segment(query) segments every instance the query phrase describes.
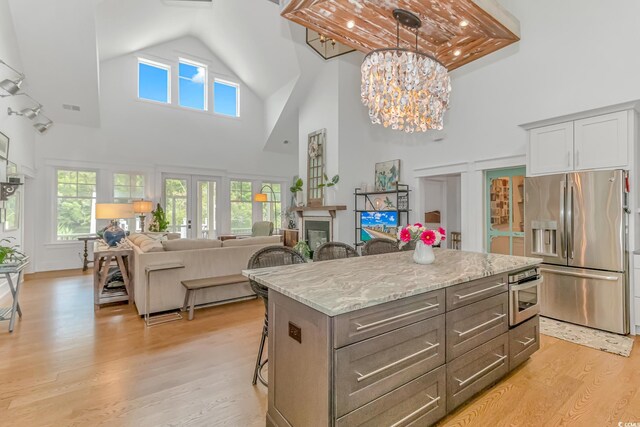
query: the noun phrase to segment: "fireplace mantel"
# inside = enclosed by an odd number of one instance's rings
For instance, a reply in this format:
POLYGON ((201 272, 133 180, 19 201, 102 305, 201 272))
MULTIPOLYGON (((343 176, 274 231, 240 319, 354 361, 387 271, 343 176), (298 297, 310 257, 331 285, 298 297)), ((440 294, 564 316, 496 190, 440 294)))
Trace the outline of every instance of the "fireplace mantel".
POLYGON ((311 206, 295 207, 293 210, 301 217, 303 217, 305 212, 318 212, 325 211, 329 212, 330 216, 335 219, 337 211, 342 211, 347 209, 346 205, 330 205, 328 206, 311 206))

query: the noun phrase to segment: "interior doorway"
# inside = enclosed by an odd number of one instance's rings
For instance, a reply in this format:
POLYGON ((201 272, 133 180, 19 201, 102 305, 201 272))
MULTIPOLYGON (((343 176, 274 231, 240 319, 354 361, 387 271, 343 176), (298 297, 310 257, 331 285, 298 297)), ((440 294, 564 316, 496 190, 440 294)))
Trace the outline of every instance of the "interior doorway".
POLYGON ((447 233, 447 238, 442 246, 451 249, 461 249, 461 174, 450 174, 448 175, 434 176, 426 178, 422 178, 421 186, 422 192, 422 205, 418 210, 418 221, 430 228, 443 227, 447 233))
POLYGON ((503 254, 524 256, 524 189, 525 167, 514 168, 486 171, 486 178, 486 246, 487 252, 503 254))

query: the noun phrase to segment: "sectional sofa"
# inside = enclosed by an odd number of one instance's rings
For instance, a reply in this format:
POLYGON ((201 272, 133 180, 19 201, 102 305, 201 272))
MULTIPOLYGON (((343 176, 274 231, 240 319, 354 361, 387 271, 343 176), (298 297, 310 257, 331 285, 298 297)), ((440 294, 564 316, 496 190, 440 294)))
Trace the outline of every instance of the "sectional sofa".
MULTIPOLYGON (((153 272, 150 276, 150 300, 149 312, 154 313, 177 309, 183 306, 185 290, 180 282, 184 280, 238 274, 247 267, 248 260, 258 250, 267 246, 282 245, 281 236, 258 237, 224 241, 204 239, 168 239, 164 236, 141 234, 132 234, 129 239, 133 245, 134 253, 131 268, 134 281, 134 299, 139 315, 145 315, 146 299, 145 272, 146 266, 180 263, 184 268, 153 272)), ((196 305, 231 302, 255 296, 248 283, 203 290, 196 294, 196 305)))

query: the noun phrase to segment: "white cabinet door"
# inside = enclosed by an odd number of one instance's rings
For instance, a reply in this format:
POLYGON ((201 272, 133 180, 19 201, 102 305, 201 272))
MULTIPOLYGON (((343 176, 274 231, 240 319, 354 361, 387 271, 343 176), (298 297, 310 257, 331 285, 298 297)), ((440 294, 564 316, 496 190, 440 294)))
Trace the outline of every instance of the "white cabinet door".
POLYGON ((565 172, 573 170, 574 163, 573 148, 574 133, 573 122, 568 122, 529 130, 529 141, 527 161, 527 176, 548 174, 565 172))
POLYGON ((628 115, 626 111, 625 111, 574 121, 575 135, 574 147, 575 169, 579 170, 620 167, 625 167, 629 165, 628 156, 628 115))

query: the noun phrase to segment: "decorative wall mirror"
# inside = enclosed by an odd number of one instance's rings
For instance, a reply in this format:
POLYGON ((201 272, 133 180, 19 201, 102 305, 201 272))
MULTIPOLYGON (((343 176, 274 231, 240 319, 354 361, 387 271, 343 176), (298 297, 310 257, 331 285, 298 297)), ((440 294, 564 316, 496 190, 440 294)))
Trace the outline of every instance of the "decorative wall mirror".
POLYGON ((325 166, 324 159, 325 155, 326 133, 326 129, 321 129, 308 135, 307 160, 307 205, 311 207, 323 206, 323 198, 324 194, 323 187, 320 185, 324 183, 325 166))

